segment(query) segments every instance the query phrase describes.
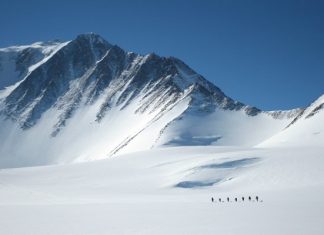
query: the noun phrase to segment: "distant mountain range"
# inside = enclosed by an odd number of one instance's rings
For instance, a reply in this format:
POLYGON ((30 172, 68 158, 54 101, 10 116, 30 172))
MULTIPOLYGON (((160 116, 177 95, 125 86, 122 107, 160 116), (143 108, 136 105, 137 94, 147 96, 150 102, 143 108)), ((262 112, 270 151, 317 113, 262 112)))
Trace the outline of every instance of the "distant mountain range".
POLYGON ((25 46, 16 46, 0 49, 0 139, 0 168, 39 165, 100 159, 117 155, 123 153, 167 146, 198 145, 209 145, 256 146, 261 147, 295 145, 324 145, 324 95, 305 109, 297 109, 285 111, 264 111, 234 100, 227 96, 216 86, 197 73, 180 60, 172 57, 161 57, 155 54, 142 55, 125 51, 119 47, 111 44, 98 35, 90 33, 77 36, 74 40, 66 42, 40 42, 25 46))

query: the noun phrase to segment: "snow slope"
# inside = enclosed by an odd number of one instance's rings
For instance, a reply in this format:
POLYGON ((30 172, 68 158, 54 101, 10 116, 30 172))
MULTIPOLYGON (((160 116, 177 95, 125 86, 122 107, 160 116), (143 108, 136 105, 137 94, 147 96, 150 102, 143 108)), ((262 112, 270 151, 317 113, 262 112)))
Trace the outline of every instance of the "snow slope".
POLYGON ((253 146, 270 137, 281 130, 292 121, 290 118, 276 119, 264 112, 254 116, 246 115, 244 111, 228 111, 220 109, 207 115, 202 115, 195 113, 185 113, 179 117, 176 121, 169 124, 165 131, 165 133, 159 140, 158 144, 163 145, 181 145, 212 145, 235 146, 253 146))
POLYGON ((0 170, 0 234, 6 234, 218 234, 323 234, 324 228, 323 223, 324 167, 323 148, 306 148, 266 149, 218 147, 174 147, 121 155, 115 158, 85 163, 0 170), (253 202, 240 200, 242 196, 253 196, 253 202), (218 202, 219 197, 224 201, 228 196, 232 202, 218 202), (254 198, 257 194, 263 202, 256 202, 254 198), (213 195, 217 202, 211 203, 210 199, 213 195), (234 202, 234 197, 239 197, 239 202, 234 202))
POLYGON ((257 146, 264 147, 275 147, 298 146, 324 146, 324 95, 322 95, 301 113, 284 129, 275 135, 261 143, 257 146))

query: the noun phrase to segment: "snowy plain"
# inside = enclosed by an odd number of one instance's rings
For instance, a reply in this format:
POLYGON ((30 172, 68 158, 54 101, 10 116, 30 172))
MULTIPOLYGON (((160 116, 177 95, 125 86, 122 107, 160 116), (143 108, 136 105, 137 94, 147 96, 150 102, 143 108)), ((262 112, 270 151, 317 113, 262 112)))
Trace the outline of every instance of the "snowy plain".
POLYGON ((48 166, 7 169, 0 170, 0 234, 323 234, 324 229, 323 220, 324 205, 322 201, 324 194, 324 167, 323 148, 258 148, 212 147, 170 147, 122 155, 109 159, 90 162, 48 166), (230 196, 231 202, 218 202, 219 197, 224 201, 230 196), (203 186, 203 183, 214 182, 209 186, 203 186), (255 202, 256 194, 262 202, 255 202), (253 200, 247 202, 247 196, 252 196, 253 200), (234 203, 234 197, 238 197, 239 201, 234 203), (216 202, 211 203, 211 197, 215 198, 216 202), (246 201, 240 200, 243 195, 246 201))

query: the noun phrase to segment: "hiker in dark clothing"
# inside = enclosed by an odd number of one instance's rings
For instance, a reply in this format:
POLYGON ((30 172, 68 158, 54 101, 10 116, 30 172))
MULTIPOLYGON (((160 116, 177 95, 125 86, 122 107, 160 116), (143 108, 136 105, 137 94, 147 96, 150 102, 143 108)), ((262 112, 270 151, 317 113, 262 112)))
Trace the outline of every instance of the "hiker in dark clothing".
POLYGON ((244 197, 242 197, 242 201, 244 202, 244 197))
POLYGON ((229 197, 227 197, 227 202, 229 202, 229 197))
POLYGON ((249 196, 249 201, 251 201, 251 196, 249 196))
POLYGON ((214 198, 212 196, 211 201, 214 202, 214 198))
POLYGON ((235 202, 237 202, 237 198, 235 198, 235 202))
POLYGON ((221 198, 219 198, 219 202, 221 202, 221 198))
POLYGON ((257 202, 259 198, 257 197, 259 196, 256 196, 256 200, 257 202))

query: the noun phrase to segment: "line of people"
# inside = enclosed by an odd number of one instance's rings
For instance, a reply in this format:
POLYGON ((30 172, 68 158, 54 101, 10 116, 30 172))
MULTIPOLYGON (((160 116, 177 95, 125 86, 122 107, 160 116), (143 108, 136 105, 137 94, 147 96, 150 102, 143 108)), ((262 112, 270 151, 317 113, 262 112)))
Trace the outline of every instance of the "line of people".
MULTIPOLYGON (((241 198, 241 200, 242 202, 247 201, 254 201, 254 197, 253 199, 251 196, 248 196, 246 199, 243 195, 241 198)), ((227 196, 226 200, 223 201, 222 198, 218 198, 218 202, 231 202, 230 198, 228 197, 227 196)), ((259 197, 257 196, 255 196, 255 201, 258 202, 259 202, 259 197)), ((213 202, 217 202, 216 201, 214 197, 211 197, 211 201, 213 202)), ((235 197, 234 200, 236 202, 238 202, 240 199, 237 197, 235 197)))

